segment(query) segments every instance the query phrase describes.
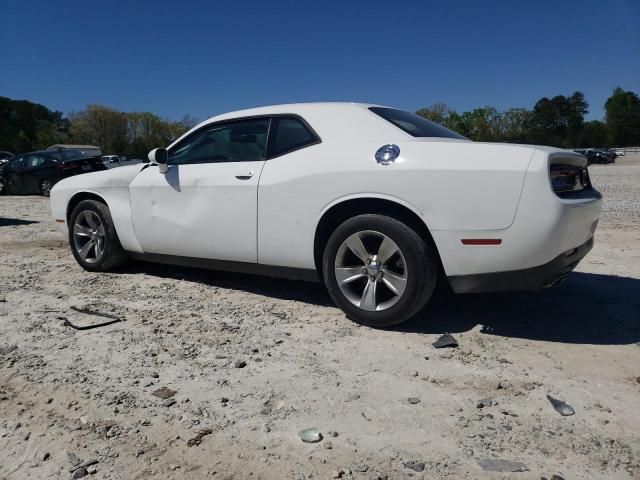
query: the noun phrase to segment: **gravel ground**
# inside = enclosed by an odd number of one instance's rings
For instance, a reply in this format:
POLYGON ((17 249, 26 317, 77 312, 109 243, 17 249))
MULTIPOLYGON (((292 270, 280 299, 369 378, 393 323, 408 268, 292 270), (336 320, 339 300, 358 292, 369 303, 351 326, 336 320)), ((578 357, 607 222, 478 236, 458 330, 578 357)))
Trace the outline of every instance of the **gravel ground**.
POLYGON ((627 157, 612 165, 591 167, 593 182, 605 194, 605 205, 594 249, 564 284, 542 292, 457 296, 441 294, 414 320, 394 329, 376 330, 352 324, 333 306, 320 285, 138 263, 119 273, 95 274, 80 270, 49 216, 47 200, 36 197, 1 197, 0 205, 0 479, 80 478, 84 474, 103 479, 186 478, 245 479, 329 479, 552 478, 640 478, 640 157, 627 157), (85 307, 122 317, 126 321, 80 332, 65 325, 64 320, 84 324, 101 320, 70 307, 85 307), (434 349, 431 344, 444 332, 451 332, 461 345, 454 349, 434 349), (560 416, 545 396, 562 399, 575 409, 575 415, 560 416), (315 426, 324 438, 318 443, 302 443, 297 432, 315 426), (515 469, 528 469, 517 473, 489 473, 480 466, 515 469), (523 463, 487 464, 486 458, 523 463))

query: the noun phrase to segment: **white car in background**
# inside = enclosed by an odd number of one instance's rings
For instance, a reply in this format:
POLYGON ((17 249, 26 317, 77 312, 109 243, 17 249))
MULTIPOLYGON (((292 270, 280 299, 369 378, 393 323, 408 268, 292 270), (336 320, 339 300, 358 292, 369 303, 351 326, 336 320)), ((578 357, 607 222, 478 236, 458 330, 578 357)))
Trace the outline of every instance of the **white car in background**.
POLYGON ((102 155, 101 159, 104 165, 108 168, 112 168, 143 163, 143 160, 129 157, 129 158, 123 156, 117 155, 102 155))
POLYGON ((220 115, 199 124, 168 147, 155 149, 149 155, 150 163, 72 177, 58 182, 51 192, 52 214, 69 240, 76 262, 89 271, 106 271, 118 267, 129 257, 157 262, 323 281, 335 303, 357 322, 377 327, 402 322, 420 311, 430 299, 439 276, 459 293, 548 287, 563 279, 591 249, 601 207, 601 196, 590 184, 586 160, 581 154, 552 148, 473 142, 424 118, 396 109, 372 105, 340 103, 319 103, 270 106, 220 115))

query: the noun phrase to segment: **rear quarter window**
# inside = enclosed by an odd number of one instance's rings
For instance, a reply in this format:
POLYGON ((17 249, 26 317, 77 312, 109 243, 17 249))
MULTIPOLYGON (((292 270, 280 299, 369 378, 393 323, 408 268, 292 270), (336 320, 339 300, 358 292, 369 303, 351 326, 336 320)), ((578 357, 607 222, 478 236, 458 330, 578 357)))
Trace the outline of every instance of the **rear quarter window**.
POLYGON ((468 140, 467 138, 443 126, 412 113, 396 109, 384 107, 370 107, 369 110, 407 133, 415 137, 423 137, 446 138, 468 140))
POLYGON ((269 157, 275 157, 312 145, 319 143, 320 139, 302 120, 296 117, 276 117, 272 119, 271 136, 269 150, 269 157))

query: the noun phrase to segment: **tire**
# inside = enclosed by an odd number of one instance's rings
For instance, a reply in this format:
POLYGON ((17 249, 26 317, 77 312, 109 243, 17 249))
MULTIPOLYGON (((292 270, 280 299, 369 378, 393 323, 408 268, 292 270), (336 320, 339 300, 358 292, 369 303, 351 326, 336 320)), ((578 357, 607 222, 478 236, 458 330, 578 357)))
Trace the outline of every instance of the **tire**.
POLYGON ((41 195, 46 197, 50 197, 50 193, 52 188, 53 188, 54 182, 49 179, 45 178, 39 181, 39 190, 41 195))
POLYGON ((88 271, 106 271, 113 270, 123 265, 127 259, 127 255, 120 243, 108 208, 105 204, 94 200, 83 200, 75 207, 70 217, 69 226, 69 242, 74 257, 80 266, 88 271), (86 246, 93 241, 93 245, 86 246))
POLYGON ((8 194, 7 190, 8 188, 6 179, 4 177, 0 176, 0 195, 6 195, 8 194))
POLYGON ((393 218, 377 214, 366 214, 350 218, 340 225, 330 237, 323 254, 323 275, 328 292, 336 305, 342 309, 350 319, 358 323, 375 327, 383 327, 401 323, 418 313, 426 304, 433 294, 438 274, 436 255, 432 248, 412 229, 405 224, 393 218), (358 238, 363 249, 359 248, 358 238), (341 281, 339 285, 337 275, 341 281))

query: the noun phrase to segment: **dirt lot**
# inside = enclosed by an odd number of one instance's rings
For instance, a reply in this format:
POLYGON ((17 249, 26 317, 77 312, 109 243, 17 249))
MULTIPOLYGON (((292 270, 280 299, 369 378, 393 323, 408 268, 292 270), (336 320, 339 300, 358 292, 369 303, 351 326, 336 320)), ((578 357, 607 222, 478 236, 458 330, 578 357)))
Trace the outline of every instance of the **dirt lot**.
POLYGON ((355 326, 335 308, 319 285, 137 263, 118 274, 93 274, 79 269, 48 213, 47 200, 36 197, 0 197, 0 479, 70 478, 73 462, 95 460, 90 478, 129 479, 158 478, 284 479, 519 478, 640 478, 640 156, 618 159, 617 164, 591 167, 594 184, 605 194, 605 206, 593 251, 563 285, 542 292, 464 296, 439 296, 415 321, 388 331, 355 326), (76 331, 64 325, 64 317, 79 324, 101 319, 71 310, 71 306, 87 307, 119 316, 127 321, 94 330, 76 331), (484 472, 478 461, 490 458, 524 462, 529 471, 514 473, 484 472), (443 332, 451 332, 461 344, 457 349, 434 349, 431 344, 443 332), (568 402, 576 415, 562 417, 549 404, 546 394, 568 402), (297 432, 316 426, 325 438, 320 443, 302 443, 297 432), (162 386, 176 391, 173 404, 151 394, 162 386), (188 445, 202 431, 200 445, 188 445))

